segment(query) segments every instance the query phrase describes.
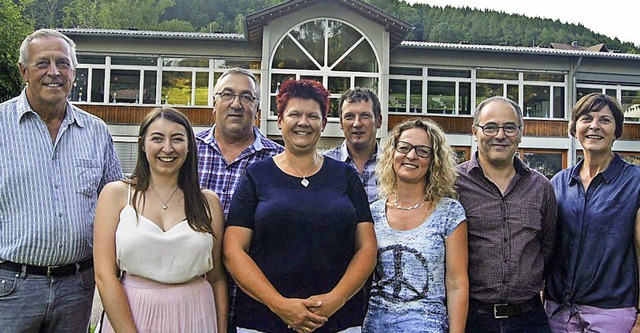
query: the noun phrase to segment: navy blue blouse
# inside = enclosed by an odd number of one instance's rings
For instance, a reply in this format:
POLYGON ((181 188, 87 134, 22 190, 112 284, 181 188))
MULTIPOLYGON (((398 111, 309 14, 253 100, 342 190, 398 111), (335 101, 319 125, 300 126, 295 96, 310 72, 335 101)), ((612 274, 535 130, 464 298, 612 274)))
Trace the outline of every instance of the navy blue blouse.
MULTIPOLYGON (((248 167, 241 179, 232 201, 226 225, 244 227, 254 230, 249 254, 271 283, 284 297, 303 298, 332 291, 342 277, 355 252, 355 234, 358 223, 373 221, 365 191, 356 171, 345 163, 326 158, 319 172, 307 178, 309 182, 308 188, 301 185, 301 179, 282 172, 271 158, 254 163, 248 167)), ((265 332, 287 332, 286 324, 265 306, 239 290, 234 310, 238 327, 253 329, 265 332)), ((315 332, 336 332, 350 327, 362 325, 364 317, 364 296, 360 291, 315 332)))
POLYGON ((585 193, 579 175, 584 160, 573 167, 559 172, 551 181, 555 189, 559 207, 558 216, 558 240, 551 273, 546 282, 545 297, 564 306, 575 304, 588 305, 608 309, 637 306, 638 278, 634 248, 634 230, 637 212, 640 206, 640 167, 627 163, 616 155, 606 170, 595 176, 585 193))

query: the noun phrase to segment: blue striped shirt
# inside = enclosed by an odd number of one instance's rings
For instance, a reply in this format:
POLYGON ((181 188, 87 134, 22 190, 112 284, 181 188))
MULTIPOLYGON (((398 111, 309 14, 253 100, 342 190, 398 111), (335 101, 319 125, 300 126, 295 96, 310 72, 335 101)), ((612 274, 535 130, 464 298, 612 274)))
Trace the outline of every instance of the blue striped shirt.
MULTIPOLYGON (((376 143, 376 153, 370 156, 364 166, 362 173, 358 172, 358 174, 362 182, 368 197, 368 200, 370 204, 378 200, 378 185, 377 178, 375 174, 375 168, 377 161, 377 157, 382 154, 378 145, 376 143)), ((343 142, 340 146, 324 152, 323 155, 336 160, 344 162, 352 166, 356 170, 358 170, 354 160, 350 157, 345 140, 343 142)))
POLYGON ((274 156, 283 151, 283 147, 262 135, 256 127, 253 128, 255 137, 254 143, 246 148, 235 160, 227 164, 214 137, 215 124, 213 127, 201 132, 196 135, 196 140, 198 147, 199 171, 200 187, 212 190, 219 196, 223 210, 225 221, 229 210, 229 206, 240 177, 246 168, 251 164, 257 161, 274 156))
POLYGON ((90 258, 92 254, 93 221, 99 192, 106 183, 123 178, 111 136, 105 123, 98 118, 83 111, 68 103, 65 116, 54 143, 44 121, 30 108, 24 89, 20 96, 0 104, 0 260, 39 266, 62 265, 78 262, 90 258))

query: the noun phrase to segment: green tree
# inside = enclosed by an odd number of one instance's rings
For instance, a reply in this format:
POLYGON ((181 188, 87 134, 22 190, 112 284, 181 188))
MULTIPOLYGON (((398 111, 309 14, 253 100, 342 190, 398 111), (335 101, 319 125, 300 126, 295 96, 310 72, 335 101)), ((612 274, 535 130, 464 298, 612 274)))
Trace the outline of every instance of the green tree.
POLYGON ((22 81, 18 68, 19 48, 23 39, 34 30, 32 21, 23 15, 25 9, 24 4, 16 4, 11 0, 0 0, 0 31, 0 102, 7 100, 19 94, 22 87, 22 81))

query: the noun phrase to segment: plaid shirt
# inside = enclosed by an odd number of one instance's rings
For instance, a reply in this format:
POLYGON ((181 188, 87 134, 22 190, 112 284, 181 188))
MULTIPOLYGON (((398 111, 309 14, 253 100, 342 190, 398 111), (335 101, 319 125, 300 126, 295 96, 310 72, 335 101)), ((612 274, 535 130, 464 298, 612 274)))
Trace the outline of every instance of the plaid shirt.
POLYGON ((249 146, 233 161, 229 164, 224 158, 213 135, 215 128, 215 124, 213 127, 197 134, 196 139, 198 150, 200 187, 214 191, 220 198, 225 220, 227 216, 230 204, 239 179, 243 172, 250 164, 263 159, 272 157, 285 150, 282 146, 270 140, 260 133, 258 129, 254 127, 255 140, 253 144, 249 146))
MULTIPOLYGON (((375 168, 377 159, 382 153, 378 145, 376 143, 376 153, 370 156, 368 161, 365 163, 362 174, 359 171, 358 174, 363 183, 370 204, 378 199, 378 187, 377 178, 375 174, 375 168)), ((349 154, 345 140, 341 145, 333 149, 324 152, 323 155, 336 160, 344 162, 352 166, 357 171, 357 167, 353 159, 349 154)))

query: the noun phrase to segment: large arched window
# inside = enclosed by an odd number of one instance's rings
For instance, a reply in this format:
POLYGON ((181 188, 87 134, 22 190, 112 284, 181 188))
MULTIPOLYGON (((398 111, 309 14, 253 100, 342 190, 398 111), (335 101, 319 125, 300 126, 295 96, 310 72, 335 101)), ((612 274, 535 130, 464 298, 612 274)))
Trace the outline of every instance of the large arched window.
POLYGON ((295 27, 285 34, 273 52, 271 63, 270 92, 270 116, 276 115, 276 108, 275 97, 282 82, 289 79, 313 79, 322 83, 331 93, 331 102, 329 117, 338 117, 338 111, 337 100, 344 91, 355 86, 368 87, 378 92, 379 70, 378 59, 370 42, 363 34, 350 24, 332 19, 320 19, 305 22, 295 27))

